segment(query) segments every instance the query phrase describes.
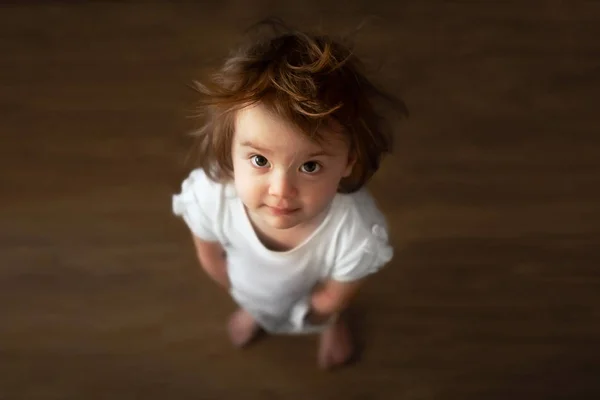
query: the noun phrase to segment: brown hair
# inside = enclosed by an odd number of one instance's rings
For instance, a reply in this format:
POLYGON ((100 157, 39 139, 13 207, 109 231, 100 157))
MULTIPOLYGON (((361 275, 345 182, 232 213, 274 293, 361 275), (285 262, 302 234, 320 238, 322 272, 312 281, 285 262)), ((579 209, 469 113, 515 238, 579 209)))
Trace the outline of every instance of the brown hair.
POLYGON ((375 100, 386 100, 397 107, 401 116, 406 115, 406 108, 402 102, 376 88, 365 76, 362 64, 354 54, 350 46, 324 35, 315 35, 290 29, 278 20, 266 20, 257 25, 270 25, 276 34, 251 43, 236 50, 206 83, 195 82, 195 88, 200 95, 198 114, 202 122, 201 128, 194 133, 198 139, 197 156, 200 165, 211 179, 222 182, 231 179, 233 169, 231 157, 231 148, 235 126, 236 111, 259 102, 272 112, 298 128, 310 138, 318 142, 327 139, 326 134, 339 130, 349 142, 351 154, 357 158, 351 175, 340 182, 339 192, 350 193, 360 189, 378 169, 383 155, 391 151, 393 141, 391 132, 375 109, 375 100))

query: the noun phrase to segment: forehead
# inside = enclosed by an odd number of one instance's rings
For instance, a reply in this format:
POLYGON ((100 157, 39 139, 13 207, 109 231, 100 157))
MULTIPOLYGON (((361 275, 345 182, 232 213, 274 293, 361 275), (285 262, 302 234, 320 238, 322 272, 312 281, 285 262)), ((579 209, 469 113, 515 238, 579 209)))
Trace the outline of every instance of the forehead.
POLYGON ((295 152, 314 152, 322 150, 326 150, 332 153, 336 153, 343 148, 344 141, 342 136, 332 131, 326 140, 317 141, 312 140, 297 127, 280 117, 271 112, 263 104, 257 104, 242 109, 237 112, 235 119, 235 128, 234 143, 238 144, 250 142, 259 146, 268 148, 277 151, 284 151, 292 148, 295 152))

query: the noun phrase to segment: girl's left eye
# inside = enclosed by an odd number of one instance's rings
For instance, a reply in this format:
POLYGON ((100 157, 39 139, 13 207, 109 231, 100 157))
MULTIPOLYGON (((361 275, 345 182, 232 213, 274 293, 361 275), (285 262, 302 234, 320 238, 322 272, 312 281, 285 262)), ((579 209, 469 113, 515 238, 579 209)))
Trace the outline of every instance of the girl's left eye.
POLYGON ((305 163, 300 168, 302 172, 310 174, 314 174, 319 171, 322 168, 320 164, 314 161, 310 161, 305 163))

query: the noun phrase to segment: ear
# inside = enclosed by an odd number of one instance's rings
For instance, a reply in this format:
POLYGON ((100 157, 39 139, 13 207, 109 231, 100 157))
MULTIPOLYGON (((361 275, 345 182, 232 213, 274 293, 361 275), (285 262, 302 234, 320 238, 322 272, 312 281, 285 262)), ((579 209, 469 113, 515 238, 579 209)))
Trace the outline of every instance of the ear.
POLYGON ((345 168, 342 177, 345 178, 349 177, 352 173, 353 168, 356 163, 357 158, 354 152, 350 152, 352 153, 349 153, 347 166, 345 168))

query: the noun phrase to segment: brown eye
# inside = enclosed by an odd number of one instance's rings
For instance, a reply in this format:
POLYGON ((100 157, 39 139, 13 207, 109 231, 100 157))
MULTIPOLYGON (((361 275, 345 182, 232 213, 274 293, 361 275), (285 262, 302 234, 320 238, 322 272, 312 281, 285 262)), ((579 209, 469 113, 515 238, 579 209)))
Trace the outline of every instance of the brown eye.
POLYGON ((312 174, 316 173, 316 172, 320 171, 321 167, 322 166, 318 163, 313 161, 309 161, 309 162, 304 163, 301 168, 301 171, 305 173, 312 174))
POLYGON ((268 166, 269 164, 268 160, 263 156, 259 155, 255 155, 251 157, 251 161, 254 166, 259 168, 263 168, 268 166))

